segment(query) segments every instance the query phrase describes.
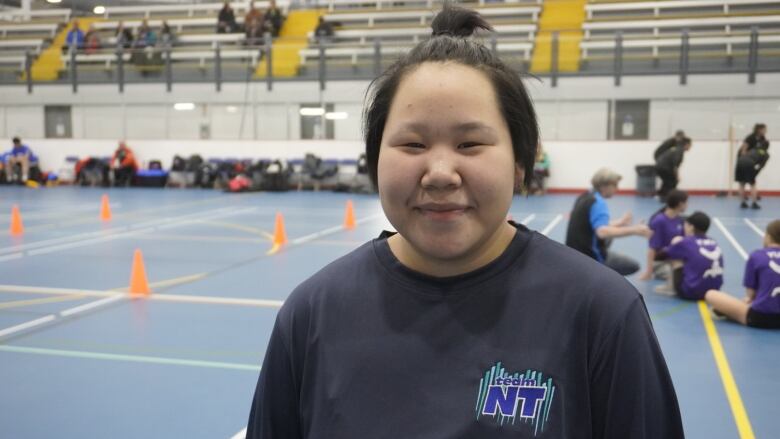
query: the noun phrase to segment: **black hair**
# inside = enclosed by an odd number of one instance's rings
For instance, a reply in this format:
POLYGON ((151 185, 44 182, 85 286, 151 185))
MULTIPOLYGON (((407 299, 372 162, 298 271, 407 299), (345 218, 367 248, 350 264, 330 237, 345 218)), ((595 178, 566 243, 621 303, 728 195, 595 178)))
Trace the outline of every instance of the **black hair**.
POLYGON ((679 190, 675 189, 670 191, 667 195, 666 201, 666 205, 668 208, 675 209, 681 204, 688 200, 688 195, 686 192, 679 190))
POLYGON ((701 235, 706 234, 710 226, 710 219, 708 215, 700 211, 696 211, 686 218, 685 221, 693 227, 696 233, 701 235))
POLYGON ((373 184, 377 185, 377 169, 382 136, 393 99, 403 77, 424 62, 454 62, 477 69, 486 75, 493 87, 502 114, 507 124, 511 139, 515 162, 521 165, 525 171, 524 182, 526 186, 531 183, 539 136, 539 130, 533 105, 519 75, 500 60, 496 54, 479 42, 468 38, 478 30, 493 31, 491 27, 480 14, 474 11, 445 4, 432 23, 432 37, 418 44, 408 53, 402 56, 381 75, 373 81, 367 94, 367 103, 364 113, 363 133, 365 137, 368 172, 373 184))
POLYGON ((766 124, 762 123, 757 123, 754 125, 753 132, 755 134, 757 134, 759 130, 766 128, 766 124))
POLYGON ((678 130, 675 132, 675 136, 678 137, 685 137, 685 134, 683 130, 678 130))
POLYGON ((21 143, 21 141, 19 137, 13 137, 12 142, 15 143, 21 143))

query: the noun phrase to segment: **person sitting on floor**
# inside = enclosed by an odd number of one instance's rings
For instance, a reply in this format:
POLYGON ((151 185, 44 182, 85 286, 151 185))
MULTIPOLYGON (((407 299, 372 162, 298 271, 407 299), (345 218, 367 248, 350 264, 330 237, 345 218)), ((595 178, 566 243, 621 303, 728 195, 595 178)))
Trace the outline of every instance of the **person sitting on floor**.
POLYGON ((667 260, 671 261, 673 272, 668 284, 657 287, 656 292, 670 295, 675 294, 682 299, 693 300, 702 300, 706 292, 711 289, 719 289, 723 283, 723 259, 722 252, 717 242, 706 235, 711 222, 709 216, 702 212, 697 211, 686 218, 684 223, 685 237, 676 236, 672 241, 672 245, 660 251, 667 260))
POLYGON ((648 225, 653 232, 648 242, 649 246, 647 254, 647 265, 645 270, 638 280, 648 280, 653 276, 654 272, 661 278, 666 279, 666 276, 661 275, 668 266, 664 260, 663 250, 670 245, 675 237, 684 236, 682 213, 686 210, 687 206, 688 195, 683 191, 675 189, 668 193, 666 202, 666 206, 658 211, 651 217, 648 225))
POLYGON ((763 241, 764 247, 751 253, 746 265, 744 274, 743 285, 746 289, 746 296, 741 300, 725 292, 714 289, 707 291, 704 299, 712 308, 714 314, 719 317, 725 317, 744 325, 760 328, 780 329, 780 220, 773 220, 767 227, 763 241))
POLYGON ((128 147, 124 141, 120 141, 119 145, 112 158, 111 163, 111 168, 114 174, 114 186, 129 186, 138 166, 132 150, 128 147))

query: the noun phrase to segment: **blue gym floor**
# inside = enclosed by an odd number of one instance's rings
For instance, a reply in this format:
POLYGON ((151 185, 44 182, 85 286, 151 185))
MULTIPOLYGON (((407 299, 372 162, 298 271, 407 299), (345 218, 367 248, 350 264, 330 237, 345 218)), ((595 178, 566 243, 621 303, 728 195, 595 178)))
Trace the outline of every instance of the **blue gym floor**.
MULTIPOLYGON (((298 283, 332 260, 352 250, 388 226, 375 196, 301 192, 230 195, 208 190, 105 190, 64 187, 38 190, 0 187, 0 438, 135 438, 144 437, 231 438, 245 427, 259 369, 279 304, 298 283), (134 249, 141 249, 153 295, 147 299, 130 299, 118 293, 128 287, 134 249), (276 212, 283 213, 290 244, 277 254, 268 255, 276 212), (12 204, 20 205, 25 227, 23 238, 13 238, 7 233, 12 204), (346 199, 353 199, 359 226, 350 232, 341 228, 346 199), (110 195, 113 219, 105 224, 99 220, 101 194, 110 195)), ((658 281, 642 282, 632 279, 644 296, 678 392, 687 438, 747 438, 746 422, 757 438, 778 437, 780 332, 751 329, 716 320, 714 338, 722 343, 723 359, 719 370, 705 324, 698 305, 653 293, 658 281), (721 377, 733 376, 737 396, 728 397, 721 377), (742 435, 738 432, 737 419, 742 421, 742 435)), ((741 298, 744 260, 737 246, 748 252, 761 247, 761 237, 751 224, 761 230, 780 213, 780 198, 764 198, 762 211, 740 210, 734 198, 691 197, 688 211, 702 210, 717 218, 709 231, 725 252, 726 289, 741 298)), ((516 197, 511 217, 562 242, 573 195, 550 195, 543 197, 516 197)), ((660 206, 653 200, 619 195, 608 202, 613 216, 632 210, 635 219, 646 219, 660 206)), ((612 248, 644 261, 647 243, 636 237, 617 240, 612 248)))

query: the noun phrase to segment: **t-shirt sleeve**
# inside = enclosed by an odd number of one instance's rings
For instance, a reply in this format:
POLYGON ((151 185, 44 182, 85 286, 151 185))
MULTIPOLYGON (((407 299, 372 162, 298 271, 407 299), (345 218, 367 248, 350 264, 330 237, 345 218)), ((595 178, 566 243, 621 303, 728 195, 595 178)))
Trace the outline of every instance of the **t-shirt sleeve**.
POLYGON ((590 209, 589 215, 589 219, 592 230, 596 230, 600 227, 604 226, 609 225, 609 216, 608 209, 606 203, 601 200, 597 199, 593 204, 590 209))
POLYGON ((745 266, 743 281, 743 286, 747 288, 757 289, 758 285, 758 266, 757 256, 759 255, 755 254, 751 254, 745 266))
POLYGON ((655 217, 650 220, 649 227, 653 232, 649 240, 649 247, 655 250, 659 250, 664 247, 663 237, 664 239, 662 228, 660 222, 655 220, 655 217))
POLYGON ((302 437, 299 414, 298 386, 293 373, 292 360, 284 341, 278 318, 266 352, 257 386, 248 422, 246 439, 297 439, 302 437))
POLYGON ((686 255, 685 241, 682 240, 674 244, 669 245, 665 250, 666 256, 670 259, 680 260, 684 260, 686 255))
POLYGON ((603 339, 602 345, 597 345, 590 371, 592 437, 606 439, 655 439, 660 438, 675 439, 684 437, 680 412, 673 384, 642 299, 638 297, 630 306, 622 320, 603 339))

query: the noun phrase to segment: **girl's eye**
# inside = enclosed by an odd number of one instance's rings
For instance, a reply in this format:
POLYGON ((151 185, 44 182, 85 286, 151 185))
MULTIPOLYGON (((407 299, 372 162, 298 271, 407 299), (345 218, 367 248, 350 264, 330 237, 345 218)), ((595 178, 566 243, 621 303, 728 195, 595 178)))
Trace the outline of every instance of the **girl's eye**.
POLYGON ((426 147, 422 144, 420 143, 410 142, 403 145, 403 146, 411 148, 422 148, 426 147))
POLYGON ((458 145, 458 149, 463 149, 481 145, 477 142, 465 142, 458 145))

